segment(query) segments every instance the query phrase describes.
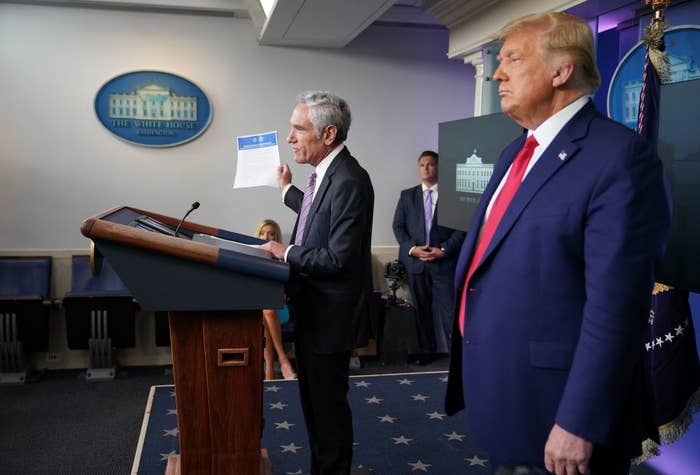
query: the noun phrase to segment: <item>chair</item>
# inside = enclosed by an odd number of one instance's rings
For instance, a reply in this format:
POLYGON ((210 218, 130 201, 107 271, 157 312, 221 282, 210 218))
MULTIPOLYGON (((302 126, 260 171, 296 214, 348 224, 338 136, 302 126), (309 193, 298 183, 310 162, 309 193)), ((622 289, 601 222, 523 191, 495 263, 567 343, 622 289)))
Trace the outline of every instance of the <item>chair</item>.
POLYGON ((0 258, 0 383, 24 383, 27 377, 28 367, 25 356, 26 352, 48 351, 48 344, 50 303, 49 298, 52 262, 50 257, 13 257, 9 258, 0 258))
POLYGON ((96 277, 91 274, 89 256, 73 256, 72 265, 71 289, 65 296, 62 303, 65 310, 68 347, 72 349, 89 349, 89 365, 86 375, 88 381, 110 380, 115 378, 115 367, 114 348, 135 347, 135 315, 137 306, 131 294, 111 267, 108 261, 104 261, 100 272, 96 277))

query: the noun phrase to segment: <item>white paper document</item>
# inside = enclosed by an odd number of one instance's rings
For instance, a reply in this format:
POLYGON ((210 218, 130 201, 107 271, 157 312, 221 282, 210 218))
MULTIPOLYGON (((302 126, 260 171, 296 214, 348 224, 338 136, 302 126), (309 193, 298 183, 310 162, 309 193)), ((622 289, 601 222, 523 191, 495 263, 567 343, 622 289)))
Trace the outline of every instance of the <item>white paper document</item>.
POLYGON ((193 241, 213 245, 217 247, 234 251, 244 254, 260 257, 271 258, 273 257, 271 253, 261 248, 260 245, 242 243, 217 237, 217 236, 199 233, 194 233, 192 239, 193 241))
POLYGON ((242 188, 258 186, 268 186, 277 187, 277 168, 280 164, 279 150, 276 131, 237 137, 237 165, 233 188, 242 188))

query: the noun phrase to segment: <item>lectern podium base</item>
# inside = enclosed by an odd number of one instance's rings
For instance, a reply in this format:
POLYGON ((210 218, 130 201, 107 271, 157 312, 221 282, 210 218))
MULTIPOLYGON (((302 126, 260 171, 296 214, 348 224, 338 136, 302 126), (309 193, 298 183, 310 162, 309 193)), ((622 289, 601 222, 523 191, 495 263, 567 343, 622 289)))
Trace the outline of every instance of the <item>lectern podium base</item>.
POLYGON ((263 335, 262 312, 258 310, 238 310, 234 311, 176 311, 169 314, 177 413, 179 450, 179 470, 185 475, 258 475, 260 466, 262 405, 262 385, 263 335))
POLYGON ((225 230, 217 229, 130 207, 118 207, 86 220, 81 227, 82 234, 94 241, 93 265, 98 268, 101 255, 108 260, 133 296, 145 311, 168 311, 176 404, 179 457, 169 460, 167 473, 182 473, 187 475, 254 475, 271 473, 269 459, 261 455, 262 417, 263 334, 262 309, 281 307, 284 301, 284 283, 289 279, 289 266, 263 251, 252 252, 248 244, 261 244, 261 240, 225 230), (194 233, 209 235, 211 241, 229 240, 235 249, 186 239, 194 233), (183 236, 176 236, 175 230, 183 225, 183 236))
MULTIPOLYGON (((180 464, 180 455, 170 455, 168 458, 165 475, 181 475, 180 464)), ((272 465, 267 450, 263 448, 261 451, 261 460, 260 475, 272 475, 272 465)), ((232 474, 236 473, 235 467, 232 467, 232 474)))

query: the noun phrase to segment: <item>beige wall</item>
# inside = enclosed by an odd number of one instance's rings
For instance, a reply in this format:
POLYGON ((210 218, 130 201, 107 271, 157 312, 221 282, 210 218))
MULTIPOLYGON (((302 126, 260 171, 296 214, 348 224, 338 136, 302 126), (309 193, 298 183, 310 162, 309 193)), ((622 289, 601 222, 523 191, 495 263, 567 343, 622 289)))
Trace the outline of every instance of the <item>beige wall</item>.
MULTIPOLYGON (((52 298, 61 298, 70 288, 70 256, 87 253, 89 241, 79 233, 83 219, 119 205, 133 206, 168 215, 181 216, 195 199, 203 204, 190 220, 250 235, 261 218, 277 219, 287 240, 296 216, 281 203, 279 191, 272 188, 231 189, 236 166, 235 136, 277 129, 282 161, 290 163, 296 183, 304 183, 310 167, 293 164, 289 147, 283 143, 296 94, 307 89, 328 89, 348 99, 354 119, 347 145, 371 176, 375 189, 373 236, 376 283, 384 291, 383 264, 397 257, 391 222, 400 191, 418 183, 416 160, 420 151, 438 146, 438 123, 467 117, 473 109, 474 68, 446 58, 448 31, 421 28, 372 26, 341 50, 261 46, 256 42, 256 30, 250 19, 124 10, 0 3, 0 204, 0 255, 51 255, 53 260, 52 298), (117 139, 101 126, 92 107, 96 92, 111 78, 134 70, 159 70, 181 75, 198 85, 210 97, 214 118, 206 133, 186 145, 164 149, 139 147, 117 139)), ((66 348, 65 321, 61 309, 52 311, 50 353, 35 355, 35 368, 75 368, 87 366, 87 351, 73 351, 66 348)), ((117 357, 121 365, 168 364, 170 350, 155 347, 153 315, 143 314, 137 317, 136 348, 120 350, 117 357)))
POLYGON ((79 229, 83 219, 116 206, 134 206, 172 216, 182 216, 194 200, 202 203, 191 220, 249 235, 263 217, 277 220, 288 238, 296 215, 282 204, 278 190, 268 187, 232 189, 237 160, 234 144, 236 136, 278 130, 281 160, 291 165, 295 183, 304 184, 311 167, 294 164, 289 145, 284 143, 296 95, 306 89, 330 89, 348 100, 354 117, 346 145, 369 173, 375 188, 373 245, 395 245, 390 225, 400 190, 418 183, 416 160, 420 151, 438 146, 438 123, 470 116, 473 106, 474 68, 446 58, 448 31, 421 28, 372 26, 341 50, 262 46, 256 42, 256 30, 249 19, 166 13, 0 3, 0 204, 0 250, 88 247, 79 229), (93 105, 96 92, 111 78, 135 70, 159 70, 183 76, 204 90, 213 106, 213 121, 198 139, 176 148, 150 148, 133 145, 116 138, 98 122, 93 105))

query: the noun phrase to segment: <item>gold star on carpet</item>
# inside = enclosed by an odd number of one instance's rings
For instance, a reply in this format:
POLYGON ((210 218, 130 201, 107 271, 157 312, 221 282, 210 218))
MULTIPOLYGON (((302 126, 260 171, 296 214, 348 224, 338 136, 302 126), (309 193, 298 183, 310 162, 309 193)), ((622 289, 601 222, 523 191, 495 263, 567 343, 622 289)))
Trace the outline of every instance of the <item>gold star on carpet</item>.
POLYGON ((476 465, 485 467, 486 466, 486 462, 488 462, 488 459, 483 459, 479 458, 476 454, 471 458, 466 458, 464 459, 470 462, 469 466, 474 466, 476 465))
POLYGON ((419 471, 428 472, 428 467, 433 466, 430 464, 426 464, 420 460, 416 461, 418 462, 412 463, 408 463, 408 465, 412 466, 411 471, 419 471))
POLYGON ((392 437, 393 440, 395 445, 401 445, 399 444, 408 445, 410 444, 408 443, 414 439, 407 438, 403 435, 399 436, 401 437, 392 437))
POLYGON ((298 450, 299 450, 304 447, 300 446, 296 446, 293 442, 287 445, 280 445, 281 449, 282 449, 282 453, 290 452, 296 454, 298 450))

